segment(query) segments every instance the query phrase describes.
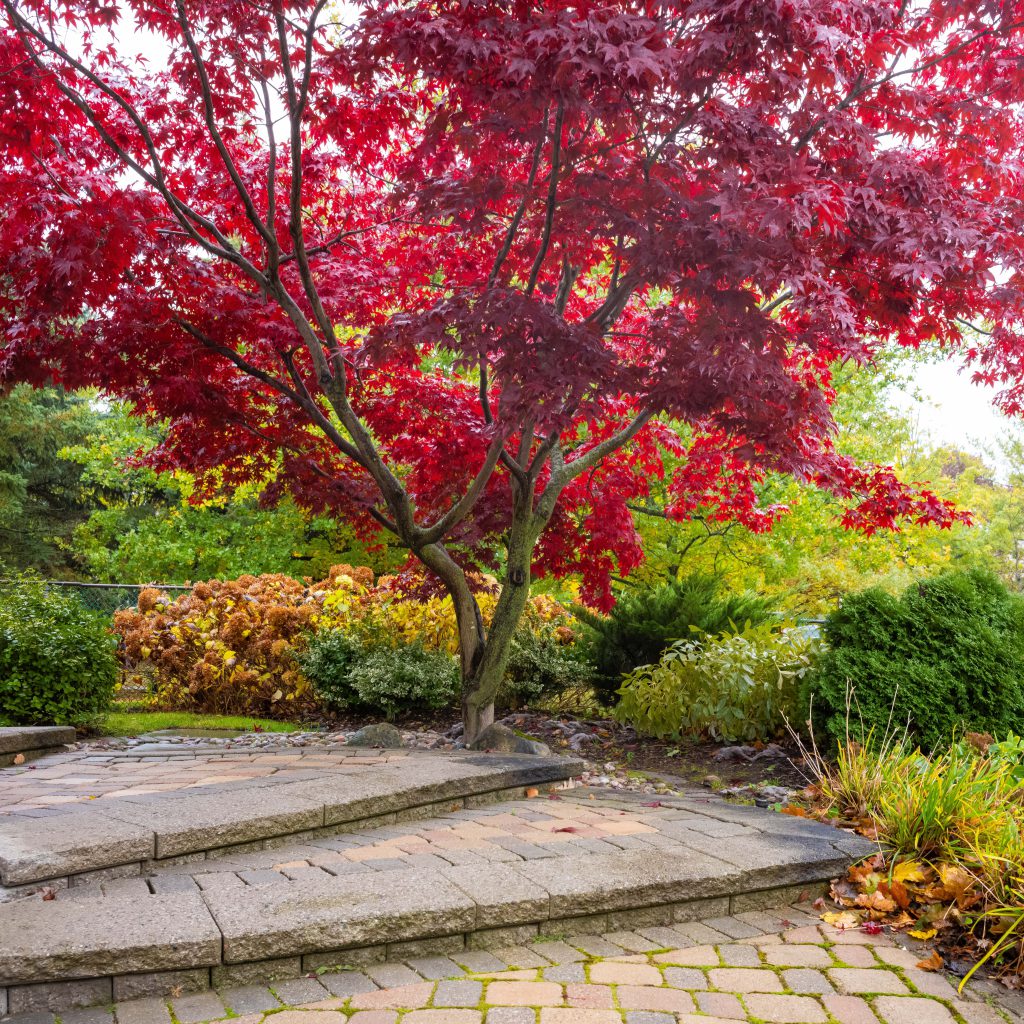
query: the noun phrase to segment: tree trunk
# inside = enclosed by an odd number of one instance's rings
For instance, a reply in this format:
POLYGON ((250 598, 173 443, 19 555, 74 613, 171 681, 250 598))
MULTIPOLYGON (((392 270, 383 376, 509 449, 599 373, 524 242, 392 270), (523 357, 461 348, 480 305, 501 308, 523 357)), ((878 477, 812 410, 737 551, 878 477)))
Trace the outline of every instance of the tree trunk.
POLYGON ((490 626, 485 629, 479 607, 462 570, 440 545, 430 545, 418 552, 420 559, 441 578, 453 602, 459 634, 462 692, 463 740, 469 745, 494 721, 494 702, 506 671, 513 637, 529 598, 533 550, 549 516, 540 515, 517 501, 514 505, 507 552, 506 574, 490 626))

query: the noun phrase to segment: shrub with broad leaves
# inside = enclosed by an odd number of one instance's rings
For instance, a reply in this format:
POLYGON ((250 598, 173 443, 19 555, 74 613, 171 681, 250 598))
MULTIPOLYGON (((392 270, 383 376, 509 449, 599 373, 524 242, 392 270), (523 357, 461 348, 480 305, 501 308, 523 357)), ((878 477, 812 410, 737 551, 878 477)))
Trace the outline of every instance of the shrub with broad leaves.
POLYGON ((94 719, 108 707, 117 679, 116 642, 104 617, 85 609, 74 596, 49 588, 40 580, 28 575, 0 583, 0 725, 80 724, 94 719))
POLYGON ((634 725, 639 732, 661 738, 692 736, 732 742, 768 740, 780 734, 798 706, 800 681, 812 666, 813 642, 799 629, 747 624, 741 632, 725 632, 713 637, 679 641, 667 649, 656 664, 640 667, 625 677, 615 715, 620 721, 634 725))

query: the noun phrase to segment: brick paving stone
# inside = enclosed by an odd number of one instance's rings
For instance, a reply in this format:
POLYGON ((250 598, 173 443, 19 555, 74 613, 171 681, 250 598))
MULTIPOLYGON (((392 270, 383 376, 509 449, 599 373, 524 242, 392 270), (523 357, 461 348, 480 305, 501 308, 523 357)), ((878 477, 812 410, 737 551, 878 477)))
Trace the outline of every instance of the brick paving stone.
POLYGON ((220 989, 219 995, 227 1007, 236 1014, 240 1015, 260 1012, 277 1008, 280 1004, 278 1000, 268 988, 257 985, 246 985, 220 989))
POLYGON ((496 981, 534 981, 539 980, 539 971, 535 969, 524 969, 522 970, 510 970, 497 972, 477 974, 478 978, 496 981))
POLYGON ((436 980, 463 975, 465 970, 448 957, 438 955, 410 959, 405 962, 427 980, 436 980))
POLYGON ((700 921, 689 922, 673 925, 674 930, 678 931, 694 942, 700 944, 716 944, 727 942, 731 936, 717 930, 700 921))
POLYGON ((457 1008, 439 1008, 437 1009, 421 1009, 412 1011, 403 1017, 403 1023, 414 1024, 480 1024, 483 1015, 479 1009, 457 1008))
MULTIPOLYGON (((897 946, 890 947, 879 947, 876 952, 878 959, 887 964, 901 968, 915 968, 918 962, 924 958, 927 954, 910 950, 897 946)), ((844 949, 844 954, 848 951, 844 949)))
POLYGON ((716 968, 709 971, 709 979, 715 988, 725 991, 737 993, 764 992, 782 992, 782 983, 774 972, 763 969, 739 968, 716 968))
POLYGON ((724 944, 718 946, 719 953, 724 964, 736 967, 759 967, 761 963, 759 952, 755 947, 749 945, 733 944, 724 944))
POLYGON ((621 1009, 651 1010, 678 1013, 690 1013, 695 1009, 693 998, 688 992, 663 987, 620 985, 615 992, 621 1009))
POLYGON ((115 1004, 115 1012, 117 1024, 170 1024, 170 1014, 165 1001, 158 998, 144 998, 115 1004))
POLYGON ((391 1010, 359 1010, 352 1014, 348 1020, 348 1024, 396 1024, 398 1017, 397 1011, 391 1010))
POLYGON ((586 1008, 614 1008, 614 1002, 612 990, 609 986, 581 983, 571 983, 565 986, 565 1002, 567 1006, 586 1008))
POLYGON ((605 961, 593 964, 590 969, 590 981, 599 984, 640 985, 662 985, 662 972, 648 963, 617 963, 605 961))
POLYGON ((559 941, 538 941, 531 944, 531 949, 555 964, 565 964, 585 960, 585 955, 579 950, 565 942, 559 941))
POLYGON ((830 979, 843 994, 909 994, 909 991, 897 975, 886 969, 833 968, 827 973, 830 979))
POLYGON ((483 987, 481 982, 470 980, 444 980, 437 983, 432 1002, 435 1007, 475 1007, 480 1003, 483 987))
POLYGON ((695 946, 687 948, 679 948, 653 955, 654 962, 682 966, 705 967, 718 967, 721 961, 717 950, 712 946, 695 946))
POLYGON ((296 979, 273 983, 272 987, 279 1000, 285 1005, 293 1005, 326 999, 329 995, 328 990, 315 979, 311 978, 296 979))
POLYGON ((621 1024, 621 1017, 617 1011, 605 1009, 567 1008, 545 1007, 540 1010, 540 1024, 621 1024))
POLYGON ((811 997, 803 995, 783 995, 754 993, 743 997, 746 1008, 751 1015, 774 1024, 824 1024, 827 1016, 820 1003, 811 997))
POLYGON ((535 1024, 536 1014, 532 1007, 492 1007, 487 1012, 484 1024, 535 1024))
POLYGON ((111 1008, 104 1006, 94 1006, 59 1011, 62 1024, 113 1024, 113 1014, 111 1008))
POLYGON ((746 1012, 737 996, 729 993, 715 992, 697 992, 695 996, 698 1006, 702 1012, 718 1018, 735 1019, 742 1019, 746 1017, 746 1012))
POLYGON ((318 976, 320 983, 333 995, 341 997, 347 997, 374 991, 378 988, 372 980, 360 972, 352 971, 342 971, 338 972, 326 972, 318 976))
POLYGON ((366 966, 362 971, 381 988, 389 988, 415 984, 421 982, 421 977, 411 968, 403 964, 393 963, 385 963, 366 966))
POLYGON ((227 1012, 220 998, 214 992, 202 992, 187 995, 171 1000, 171 1007, 174 1014, 180 1024, 194 1024, 224 1017, 227 1012))
POLYGON ((676 1018, 673 1014, 651 1011, 628 1011, 625 1015, 626 1024, 676 1024, 676 1018))
MULTIPOLYGON (((287 1009, 273 1016, 274 1024, 346 1024, 346 1018, 344 1014, 336 1010, 287 1009)), ((351 1020, 356 1020, 355 1015, 351 1020)))
POLYGON ((784 944, 767 947, 764 952, 766 962, 773 965, 783 967, 798 967, 819 968, 833 966, 833 962, 826 949, 820 945, 784 944))
POLYGON ((820 944, 822 941, 822 936, 817 926, 804 926, 787 930, 782 933, 782 938, 783 942, 795 944, 820 944))
POLYGON ((486 1003, 493 1005, 524 1006, 545 1006, 550 1007, 561 1006, 563 1001, 562 986, 553 982, 493 981, 488 984, 486 995, 486 1003))
POLYGON ((586 972, 581 962, 554 965, 544 969, 542 973, 545 980, 561 983, 571 983, 584 982, 586 978, 586 972))
POLYGON ((985 1003, 970 1002, 958 998, 952 1001, 952 1008, 970 1024, 1006 1024, 1004 1018, 992 1007, 985 1003))
POLYGON ((840 1024, 878 1024, 878 1020, 868 1003, 860 997, 847 995, 824 995, 821 1000, 825 1008, 840 1024))
POLYGON ((834 992, 833 986, 822 972, 811 968, 795 968, 782 971, 782 976, 786 986, 794 992, 804 994, 830 994, 834 992))
POLYGON ((859 945, 878 946, 893 945, 892 940, 883 934, 873 935, 865 933, 858 928, 848 929, 838 929, 829 925, 821 924, 820 930, 825 939, 837 945, 859 945))
POLYGON ((490 952, 466 950, 451 954, 453 959, 470 971, 476 973, 499 971, 506 969, 509 965, 490 952))
POLYGON ((865 945, 844 945, 837 947, 833 947, 837 959, 851 968, 872 968, 879 965, 872 947, 865 945))
POLYGON ((35 1011, 31 1012, 13 1015, 4 1019, 4 1024, 54 1024, 55 1020, 54 1014, 46 1011, 35 1011))
POLYGON ((349 1004, 355 1009, 412 1009, 425 1008, 433 991, 434 985, 428 981, 381 990, 360 992, 352 996, 349 1004))
POLYGON ((956 988, 943 974, 936 972, 928 972, 913 967, 904 972, 905 978, 918 993, 946 1000, 952 1000, 957 998, 956 988))
POLYGON ((604 938, 599 935, 575 935, 570 938, 570 942, 584 952, 593 957, 606 957, 619 955, 625 952, 623 948, 604 938))
POLYGON ((881 996, 873 1002, 875 1009, 881 1019, 888 1024, 953 1024, 952 1014, 942 1003, 929 998, 915 997, 903 998, 892 996, 881 996))
POLYGON ((637 932, 626 932, 620 931, 603 934, 604 939, 633 952, 642 953, 652 951, 664 947, 641 935, 637 932))
POLYGON ((518 945, 499 948, 493 951, 495 956, 506 961, 510 965, 520 968, 538 968, 548 966, 548 961, 526 946, 518 945))
POLYGON ((694 968, 673 967, 665 967, 663 974, 665 982, 671 987, 690 990, 705 989, 709 986, 707 978, 703 972, 694 968))
POLYGON ((658 944, 659 948, 679 948, 698 945, 697 941, 680 931, 670 927, 653 926, 637 929, 640 935, 658 944))
POLYGON ((739 939, 755 937, 763 934, 760 930, 736 917, 729 916, 705 920, 705 924, 727 936, 734 939, 739 939))

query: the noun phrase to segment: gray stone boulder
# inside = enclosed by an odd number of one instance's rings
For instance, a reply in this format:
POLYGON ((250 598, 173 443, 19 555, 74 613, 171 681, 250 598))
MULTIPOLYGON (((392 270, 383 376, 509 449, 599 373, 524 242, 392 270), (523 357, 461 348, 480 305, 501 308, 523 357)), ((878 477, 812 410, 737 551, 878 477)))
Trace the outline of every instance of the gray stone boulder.
POLYGON ((474 741, 469 744, 469 749, 509 753, 519 753, 545 756, 551 754, 550 748, 545 744, 537 741, 522 737, 506 726, 500 723, 493 723, 480 733, 474 741))
POLYGON ((347 739, 347 745, 366 747, 397 748, 405 746, 400 731, 393 725, 386 723, 376 723, 361 728, 347 739))

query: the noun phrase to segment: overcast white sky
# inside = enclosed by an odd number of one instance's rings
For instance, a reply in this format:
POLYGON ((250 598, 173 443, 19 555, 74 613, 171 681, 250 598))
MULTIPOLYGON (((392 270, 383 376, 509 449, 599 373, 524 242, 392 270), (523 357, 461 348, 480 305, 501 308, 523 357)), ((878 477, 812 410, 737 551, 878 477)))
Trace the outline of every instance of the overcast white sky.
POLYGON ((893 403, 911 412, 917 420, 922 436, 937 444, 950 444, 983 455, 989 460, 994 459, 996 443, 1013 423, 997 411, 992 402, 993 390, 972 382, 969 370, 963 370, 960 362, 944 361, 932 364, 922 364, 915 367, 913 386, 906 391, 892 391, 893 403), (916 388, 920 401, 908 392, 916 388))

